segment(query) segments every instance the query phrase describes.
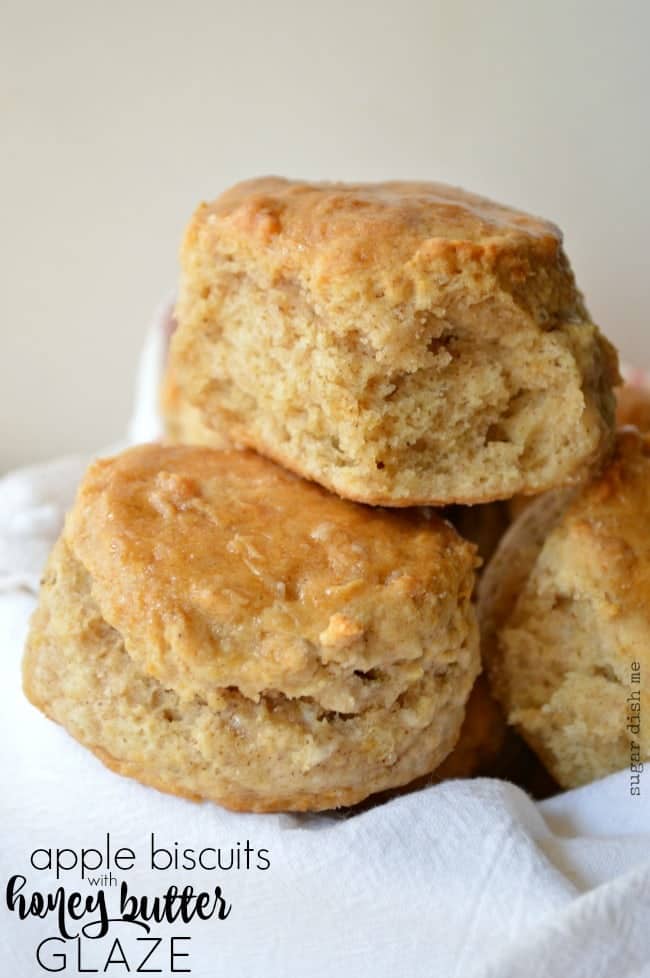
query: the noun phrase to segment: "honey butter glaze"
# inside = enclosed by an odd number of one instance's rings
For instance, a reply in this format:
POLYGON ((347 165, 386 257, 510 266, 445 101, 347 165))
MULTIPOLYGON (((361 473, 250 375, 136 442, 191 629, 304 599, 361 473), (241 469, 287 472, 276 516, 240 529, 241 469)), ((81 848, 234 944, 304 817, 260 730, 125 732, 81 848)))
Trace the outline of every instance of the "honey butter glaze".
POLYGON ((400 181, 369 184, 306 183, 271 176, 241 182, 212 202, 199 205, 187 230, 183 247, 184 261, 189 265, 198 241, 207 247, 215 246, 215 261, 222 262, 230 253, 242 256, 248 247, 252 257, 260 246, 265 249, 264 265, 272 283, 288 276, 315 297, 329 303, 332 288, 347 295, 347 300, 365 302, 382 294, 389 305, 415 299, 416 303, 428 301, 432 273, 435 286, 473 265, 477 282, 488 269, 512 283, 522 283, 535 276, 541 264, 568 294, 560 296, 567 308, 576 297, 561 279, 566 273, 561 231, 553 224, 458 188, 439 183, 400 181))
POLYGON ((223 194, 213 203, 203 205, 208 214, 253 228, 271 237, 280 232, 295 243, 304 246, 341 235, 364 236, 370 248, 377 247, 383 235, 401 239, 403 251, 413 246, 414 242, 435 239, 463 242, 532 238, 547 248, 555 248, 561 240, 561 233, 555 225, 459 188, 435 182, 395 181, 367 184, 308 183, 275 177, 264 177, 242 182, 223 194))
MULTIPOLYGON (((430 511, 389 512, 344 501, 253 454, 188 447, 148 445, 94 464, 84 480, 64 531, 66 543, 89 575, 93 597, 105 621, 120 633, 126 650, 137 667, 185 700, 197 697, 219 708, 224 691, 234 688, 254 702, 263 694, 306 699, 331 712, 354 713, 374 706, 389 707, 426 674, 443 675, 456 664, 460 646, 466 646, 468 610, 476 560, 474 549, 430 511)), ((468 643, 466 655, 476 655, 473 643, 468 643)))

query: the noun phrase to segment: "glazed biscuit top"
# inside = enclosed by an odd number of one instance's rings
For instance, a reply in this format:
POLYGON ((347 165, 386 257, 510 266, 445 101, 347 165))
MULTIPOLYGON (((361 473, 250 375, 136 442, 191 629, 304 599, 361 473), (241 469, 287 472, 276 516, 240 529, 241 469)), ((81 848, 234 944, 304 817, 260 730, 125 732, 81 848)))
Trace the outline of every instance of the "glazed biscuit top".
POLYGON ((66 541, 89 575, 93 596, 107 622, 121 633, 130 656, 148 673, 189 697, 233 685, 252 699, 268 689, 313 697, 330 709, 354 708, 370 694, 357 672, 380 668, 383 661, 399 660, 419 669, 432 635, 420 634, 420 608, 439 609, 439 627, 449 627, 451 609, 467 598, 476 561, 473 548, 460 539, 449 525, 427 512, 396 514, 345 502, 251 453, 223 452, 186 446, 166 447, 148 444, 92 465, 83 482, 65 529, 66 541))
POLYGON ((424 241, 441 240, 481 244, 496 240, 517 242, 529 237, 552 248, 562 239, 559 229, 552 224, 458 188, 439 183, 398 181, 369 184, 317 183, 293 181, 277 177, 265 177, 242 182, 224 193, 214 203, 202 206, 220 219, 229 219, 251 233, 270 238, 281 234, 299 246, 308 247, 336 238, 352 237, 366 242, 368 247, 379 247, 382 235, 405 248, 424 241))
MULTIPOLYGON (((253 255, 260 266, 266 267, 271 281, 281 279, 283 274, 296 273, 311 290, 327 292, 333 280, 359 279, 347 292, 353 296, 356 288, 375 288, 359 299, 392 298, 395 302, 415 299, 467 266, 478 266, 483 272, 496 271, 502 279, 524 285, 540 264, 558 274, 569 294, 561 298, 564 305, 579 302, 562 248, 562 235, 555 225, 465 191, 439 183, 413 182, 390 182, 370 184, 305 183, 268 176, 239 183, 211 203, 201 203, 186 233, 182 254, 186 272, 191 271, 194 249, 218 252, 221 257, 253 255)), ((548 290, 542 300, 557 305, 557 286, 548 290)))
POLYGON ((547 542, 541 556, 542 563, 555 567, 560 592, 587 594, 598 606, 602 614, 614 625, 622 616, 640 615, 647 631, 650 619, 650 437, 631 428, 619 430, 614 455, 601 476, 573 498, 547 542))

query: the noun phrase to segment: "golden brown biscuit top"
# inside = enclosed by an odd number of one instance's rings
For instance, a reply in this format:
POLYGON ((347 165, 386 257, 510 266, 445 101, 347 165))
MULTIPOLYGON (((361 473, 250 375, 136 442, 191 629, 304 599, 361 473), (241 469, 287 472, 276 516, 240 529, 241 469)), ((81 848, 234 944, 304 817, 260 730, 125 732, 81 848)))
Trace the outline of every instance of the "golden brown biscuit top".
POLYGON ((368 245, 372 245, 377 234, 414 240, 442 239, 478 243, 497 238, 520 240, 524 236, 556 243, 561 240, 561 232, 553 224, 456 187, 434 182, 393 181, 367 184, 315 183, 292 181, 277 177, 265 177, 242 182, 224 193, 213 203, 206 206, 211 213, 223 219, 227 218, 258 234, 272 236, 280 233, 304 246, 338 237, 367 238, 368 245))
POLYGON ((613 619, 623 614, 641 613, 647 623, 650 619, 650 436, 644 435, 634 428, 619 430, 614 456, 600 477, 591 483, 572 500, 544 549, 543 559, 562 569, 561 586, 574 593, 586 592, 596 599, 603 613, 613 619))
MULTIPOLYGON (((430 513, 395 513, 346 502, 251 453, 221 452, 186 446, 165 447, 150 445, 134 448, 117 457, 96 462, 87 473, 65 528, 69 545, 91 576, 93 595, 107 621, 122 633, 129 653, 150 673, 179 687, 178 670, 190 671, 201 687, 235 685, 251 697, 266 689, 298 689, 313 696, 322 683, 331 685, 333 664, 345 663, 351 677, 355 668, 373 667, 366 655, 403 658, 406 653, 390 630, 404 627, 399 615, 425 601, 456 602, 458 588, 470 588, 474 551, 448 525, 430 513), (390 640, 373 645, 373 638, 383 630, 390 640)), ((188 679, 188 695, 197 689, 188 679)))
POLYGON ((438 183, 397 181, 371 184, 311 183, 268 177, 241 182, 210 203, 200 204, 186 235, 184 249, 187 263, 198 238, 217 239, 222 251, 231 252, 248 246, 266 251, 264 261, 276 270, 309 270, 310 283, 318 282, 321 287, 331 277, 374 271, 374 277, 386 275, 388 291, 396 269, 413 264, 413 278, 417 281, 421 267, 442 263, 451 275, 468 260, 490 265, 506 261, 508 275, 524 281, 529 273, 529 262, 556 263, 561 252, 561 233, 555 225, 457 188, 438 183), (513 255, 520 261, 513 267, 513 255))

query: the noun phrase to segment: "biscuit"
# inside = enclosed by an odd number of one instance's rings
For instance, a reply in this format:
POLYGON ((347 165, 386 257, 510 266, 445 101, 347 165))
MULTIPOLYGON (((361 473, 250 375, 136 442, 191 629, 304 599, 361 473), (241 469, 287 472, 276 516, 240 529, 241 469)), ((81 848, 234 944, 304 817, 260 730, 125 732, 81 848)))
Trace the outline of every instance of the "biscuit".
POLYGON ((646 386, 641 386, 630 384, 625 384, 616 390, 617 404, 617 423, 621 426, 632 425, 644 432, 650 432, 650 389, 646 386))
POLYGON ((484 675, 480 675, 475 683, 467 703, 465 715, 459 738, 452 752, 430 776, 430 781, 435 783, 454 778, 465 778, 493 774, 498 765, 507 740, 508 730, 501 709, 491 695, 488 684, 484 675))
POLYGON ((431 512, 386 512, 344 502, 253 454, 149 445, 91 465, 50 560, 28 641, 24 665, 24 688, 30 700, 117 771, 169 792, 216 801, 232 809, 257 811, 325 809, 354 803, 373 793, 408 782, 436 768, 455 745, 479 662, 477 627, 471 599, 475 550, 431 512))
POLYGON ((448 507, 444 512, 445 517, 449 520, 463 538, 474 544, 483 564, 487 563, 496 550, 501 539, 510 524, 509 503, 495 502, 482 505, 472 506, 456 506, 448 507))
POLYGON ((539 492, 571 481, 582 468, 592 465, 611 446, 614 405, 612 386, 618 379, 615 353, 589 318, 562 247, 560 232, 551 224, 443 184, 398 182, 370 185, 311 184, 268 178, 242 183, 196 211, 184 238, 177 328, 171 343, 170 369, 178 386, 178 399, 164 408, 171 437, 178 436, 176 411, 189 404, 202 423, 184 436, 218 446, 225 437, 235 445, 251 447, 348 499, 389 506, 472 504, 539 492))
POLYGON ((484 658, 493 692, 504 708, 510 722, 516 726, 560 785, 572 788, 630 765, 636 747, 642 761, 650 756, 650 679, 650 437, 630 428, 619 431, 614 456, 601 475, 585 486, 549 494, 532 503, 508 531, 479 585, 479 610, 484 658), (640 713, 641 721, 638 730, 629 720, 640 713))

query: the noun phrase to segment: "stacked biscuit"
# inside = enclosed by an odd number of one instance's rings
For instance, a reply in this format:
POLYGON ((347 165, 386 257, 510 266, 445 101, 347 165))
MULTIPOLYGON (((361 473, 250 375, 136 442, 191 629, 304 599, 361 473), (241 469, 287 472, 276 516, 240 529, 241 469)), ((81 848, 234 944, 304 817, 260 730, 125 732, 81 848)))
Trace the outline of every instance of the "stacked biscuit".
POLYGON ((488 681, 512 721, 563 784, 576 783, 620 762, 626 722, 614 712, 626 655, 639 654, 650 614, 639 597, 650 560, 630 530, 645 502, 642 477, 650 456, 641 434, 615 435, 613 387, 618 379, 615 353, 589 318, 554 226, 462 191, 436 184, 314 185, 269 178, 241 184, 196 212, 184 239, 177 321, 162 398, 170 444, 142 446, 91 466, 48 564, 27 647, 24 673, 27 696, 113 768, 168 791, 255 811, 320 809, 348 805, 428 776, 471 773, 503 743, 502 719, 482 682, 474 588, 477 551, 434 507, 454 507, 454 522, 493 544, 502 531, 504 509, 490 504, 515 497, 540 496, 508 531, 483 577, 480 608, 488 681), (610 712, 601 738, 589 740, 600 704, 610 712))

